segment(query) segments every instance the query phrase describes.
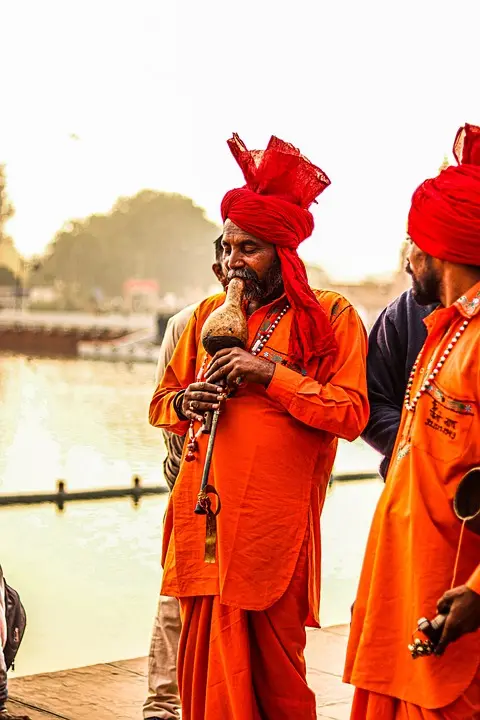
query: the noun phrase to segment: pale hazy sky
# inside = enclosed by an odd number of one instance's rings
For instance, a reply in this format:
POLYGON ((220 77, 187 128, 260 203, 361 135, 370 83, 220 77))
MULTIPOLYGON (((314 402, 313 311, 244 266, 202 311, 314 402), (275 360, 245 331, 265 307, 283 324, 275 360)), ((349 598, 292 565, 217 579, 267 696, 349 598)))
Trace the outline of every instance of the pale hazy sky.
POLYGON ((108 210, 119 194, 132 194, 145 187, 184 193, 206 208, 208 216, 219 222, 219 203, 225 190, 242 184, 242 177, 224 141, 237 131, 250 148, 264 147, 272 133, 295 144, 330 176, 332 183, 314 208, 316 228, 313 238, 303 245, 303 257, 322 264, 336 278, 353 278, 390 271, 397 266, 411 194, 422 179, 436 173, 445 153, 449 153, 457 127, 466 122, 480 124, 479 61, 479 0, 401 0, 297 0, 290 2, 255 0, 0 0, 0 65, 1 69, 0 160, 7 164, 9 191, 18 212, 9 229, 22 253, 40 253, 67 219, 108 210))

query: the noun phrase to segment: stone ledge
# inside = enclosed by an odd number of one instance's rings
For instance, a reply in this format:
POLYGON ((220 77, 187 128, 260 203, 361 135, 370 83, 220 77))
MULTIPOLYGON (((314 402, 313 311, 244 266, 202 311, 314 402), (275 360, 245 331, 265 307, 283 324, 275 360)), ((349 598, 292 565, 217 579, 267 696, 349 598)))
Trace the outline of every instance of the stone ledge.
MULTIPOLYGON (((10 682, 10 699, 8 707, 11 713, 28 714, 32 720, 136 720, 141 720, 143 703, 146 693, 147 657, 51 673, 17 678, 10 682)), ((306 656, 308 671, 308 680, 317 697, 317 712, 319 720, 348 720, 353 689, 343 684, 341 680, 349 626, 337 626, 320 630, 308 629, 306 656)))

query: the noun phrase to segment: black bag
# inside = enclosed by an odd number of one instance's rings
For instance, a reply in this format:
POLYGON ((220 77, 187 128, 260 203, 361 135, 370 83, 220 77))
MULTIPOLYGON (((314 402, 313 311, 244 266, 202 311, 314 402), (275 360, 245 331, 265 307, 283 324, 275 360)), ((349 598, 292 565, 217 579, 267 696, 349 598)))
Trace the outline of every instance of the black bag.
POLYGON ((11 587, 4 580, 5 590, 6 620, 7 630, 7 639, 6 644, 3 650, 7 670, 11 668, 14 669, 14 662, 25 632, 27 619, 25 609, 20 599, 18 592, 11 587))

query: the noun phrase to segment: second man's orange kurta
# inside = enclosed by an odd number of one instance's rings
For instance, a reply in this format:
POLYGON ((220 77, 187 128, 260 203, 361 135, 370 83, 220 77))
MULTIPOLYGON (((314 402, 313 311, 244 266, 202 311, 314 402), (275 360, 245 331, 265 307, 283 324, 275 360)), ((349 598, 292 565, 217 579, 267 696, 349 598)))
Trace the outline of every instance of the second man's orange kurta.
MULTIPOLYGON (((453 499, 460 480, 467 471, 480 464, 480 287, 479 283, 449 308, 439 309, 426 319, 428 337, 421 355, 411 393, 412 399, 423 382, 426 373, 431 374, 442 354, 465 321, 470 321, 427 391, 421 396, 414 412, 404 409, 384 491, 376 511, 369 538, 354 612, 347 656, 345 680, 361 689, 354 705, 354 720, 369 720, 377 710, 387 720, 408 717, 402 709, 405 703, 412 706, 411 718, 420 717, 415 709, 434 710, 450 707, 452 719, 457 717, 454 708, 477 702, 475 714, 464 715, 466 720, 480 717, 479 679, 480 661, 480 632, 466 635, 447 647, 444 655, 412 660, 408 648, 418 619, 425 616, 434 619, 437 602, 454 581, 456 587, 466 583, 480 594, 480 537, 465 529, 456 578, 453 574, 461 527, 453 509, 453 499), (398 707, 398 714, 389 714, 388 707, 398 707), (369 715, 366 710, 370 704, 374 707, 369 715)), ((438 716, 425 712, 425 719, 438 716)))
MULTIPOLYGON (((360 433, 369 418, 365 374, 366 334, 358 314, 345 299, 333 292, 317 292, 317 297, 330 318, 338 346, 338 352, 334 358, 314 362, 301 373, 289 367, 287 355, 292 311, 287 312, 260 355, 277 364, 268 389, 251 383, 227 401, 219 423, 210 478, 221 498, 222 509, 218 517, 217 563, 204 563, 205 518, 193 514, 199 489, 208 437, 201 436, 196 461, 183 464, 168 507, 164 533, 164 572, 162 593, 179 597, 218 595, 222 604, 249 610, 263 610, 273 605, 285 592, 291 580, 309 526, 308 570, 311 622, 318 622, 320 586, 320 551, 319 518, 335 456, 338 437, 353 441, 360 433)), ((201 328, 209 314, 225 300, 223 294, 202 302, 181 338, 171 362, 151 402, 150 423, 185 435, 189 423, 179 420, 173 407, 174 394, 194 382, 205 355, 200 339, 201 328)), ((250 346, 261 324, 276 317, 278 302, 255 312, 248 320, 250 346)))

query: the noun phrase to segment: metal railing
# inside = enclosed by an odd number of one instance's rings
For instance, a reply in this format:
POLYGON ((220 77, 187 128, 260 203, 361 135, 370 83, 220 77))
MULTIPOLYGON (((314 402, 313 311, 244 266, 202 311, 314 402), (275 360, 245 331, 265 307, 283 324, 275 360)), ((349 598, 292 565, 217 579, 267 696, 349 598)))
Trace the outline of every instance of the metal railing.
MULTIPOLYGON (((143 486, 139 477, 135 476, 130 487, 116 488, 87 489, 68 491, 64 480, 58 480, 56 491, 50 493, 46 492, 29 492, 13 494, 0 494, 0 506, 19 506, 52 503, 62 510, 67 502, 112 499, 117 498, 130 497, 136 506, 141 497, 147 495, 157 495, 164 494, 169 492, 167 485, 143 486)), ((378 479, 379 475, 375 472, 364 472, 360 473, 338 473, 331 476, 329 483, 330 486, 335 482, 362 481, 378 479)))
POLYGON ((134 476, 131 487, 117 488, 86 489, 70 491, 67 490, 65 481, 59 479, 56 491, 51 493, 30 492, 15 494, 0 494, 0 506, 30 505, 34 504, 55 503, 59 509, 63 509, 66 502, 74 501, 97 500, 127 497, 131 497, 135 505, 139 502, 140 498, 145 495, 155 495, 168 493, 168 485, 152 486, 142 486, 140 477, 134 476))

